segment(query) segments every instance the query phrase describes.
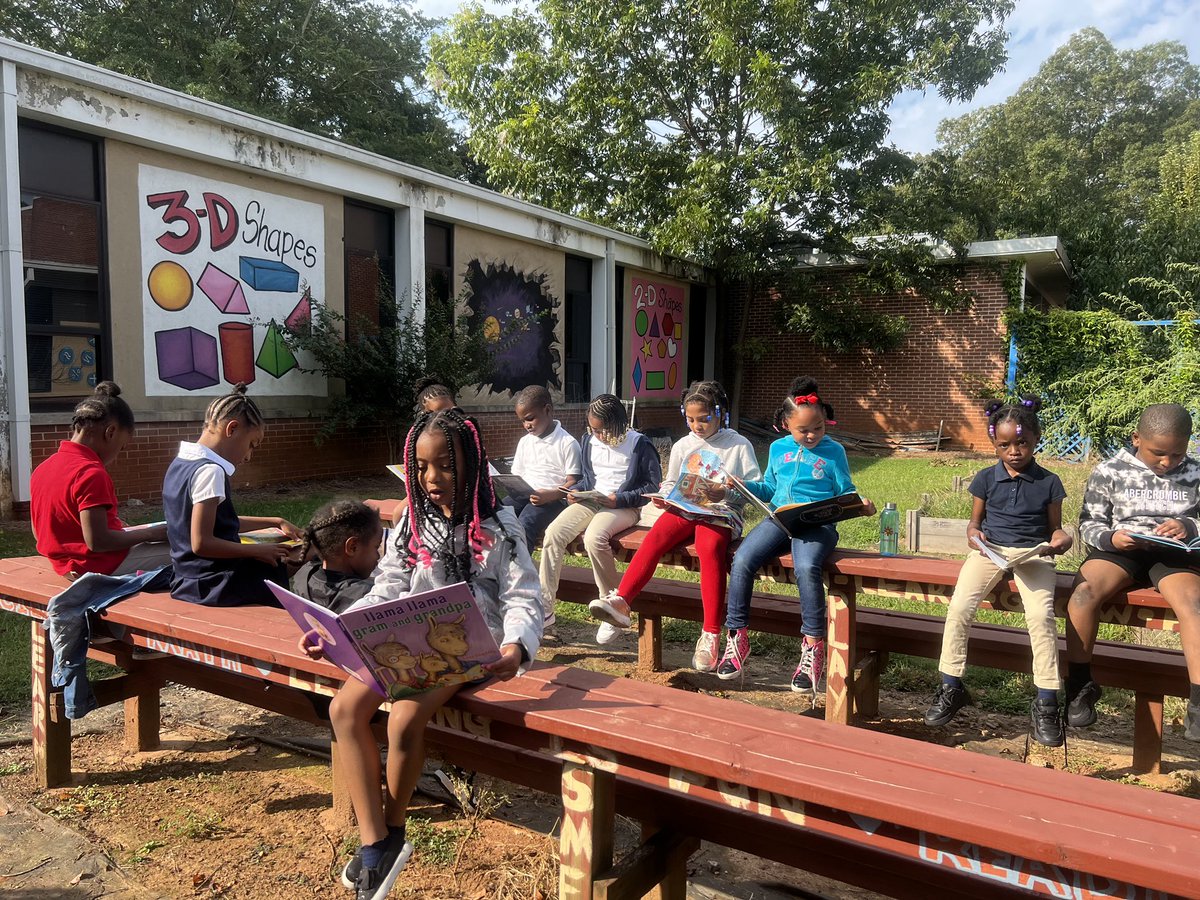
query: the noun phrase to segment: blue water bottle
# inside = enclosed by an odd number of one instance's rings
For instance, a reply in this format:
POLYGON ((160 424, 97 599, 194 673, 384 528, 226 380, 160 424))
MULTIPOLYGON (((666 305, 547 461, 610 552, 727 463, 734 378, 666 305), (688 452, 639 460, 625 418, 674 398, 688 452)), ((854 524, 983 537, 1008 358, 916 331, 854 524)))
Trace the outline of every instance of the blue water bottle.
POLYGON ((899 535, 900 529, 898 509, 894 503, 888 502, 880 513, 880 535, 879 548, 881 556, 896 556, 899 550, 899 535))

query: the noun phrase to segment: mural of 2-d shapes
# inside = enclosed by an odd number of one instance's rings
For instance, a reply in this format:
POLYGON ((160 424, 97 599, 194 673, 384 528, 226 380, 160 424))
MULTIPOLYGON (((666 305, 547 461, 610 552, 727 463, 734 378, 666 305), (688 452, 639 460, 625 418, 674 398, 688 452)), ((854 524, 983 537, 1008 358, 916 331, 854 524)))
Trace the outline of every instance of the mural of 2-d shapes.
POLYGON ((681 285, 653 281, 632 275, 629 309, 632 315, 629 354, 627 369, 630 379, 631 396, 648 397, 672 397, 677 394, 686 375, 686 356, 684 350, 684 289, 681 285))

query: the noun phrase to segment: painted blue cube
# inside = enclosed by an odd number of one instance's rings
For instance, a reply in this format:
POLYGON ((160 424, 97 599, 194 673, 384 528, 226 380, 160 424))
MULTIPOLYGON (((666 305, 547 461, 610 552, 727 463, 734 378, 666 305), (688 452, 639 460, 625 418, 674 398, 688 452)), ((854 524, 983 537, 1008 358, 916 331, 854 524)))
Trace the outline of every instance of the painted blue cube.
POLYGON ((299 285, 299 272, 285 263, 275 260, 241 256, 240 261, 240 279, 256 291, 297 292, 299 285))

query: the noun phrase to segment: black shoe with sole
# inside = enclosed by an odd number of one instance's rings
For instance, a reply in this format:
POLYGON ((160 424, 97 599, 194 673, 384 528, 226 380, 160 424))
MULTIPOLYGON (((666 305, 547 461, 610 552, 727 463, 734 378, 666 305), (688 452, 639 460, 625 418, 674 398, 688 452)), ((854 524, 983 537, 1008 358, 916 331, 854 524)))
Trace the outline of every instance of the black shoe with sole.
POLYGON ((389 835, 383 856, 378 865, 370 868, 361 866, 356 883, 356 900, 384 900, 412 854, 413 846, 405 840, 404 831, 399 831, 393 835, 389 835))
POLYGON ((1064 744, 1064 734, 1061 716, 1057 699, 1051 700, 1044 700, 1035 698, 1031 704, 1030 711, 1033 737, 1040 744, 1050 747, 1058 747, 1064 744))
POLYGON ((1072 727, 1086 727, 1094 724, 1097 718, 1095 707, 1096 702, 1101 698, 1103 691, 1097 683, 1089 680, 1074 694, 1067 697, 1067 705, 1066 722, 1072 727))
POLYGON ((362 867, 361 850, 355 853, 345 865, 342 871, 341 878, 341 882, 346 889, 355 890, 360 871, 362 867))
POLYGON ((949 723, 963 707, 972 704, 971 696, 965 687, 957 687, 944 683, 938 687, 932 704, 925 714, 924 719, 925 724, 929 726, 941 726, 949 723))

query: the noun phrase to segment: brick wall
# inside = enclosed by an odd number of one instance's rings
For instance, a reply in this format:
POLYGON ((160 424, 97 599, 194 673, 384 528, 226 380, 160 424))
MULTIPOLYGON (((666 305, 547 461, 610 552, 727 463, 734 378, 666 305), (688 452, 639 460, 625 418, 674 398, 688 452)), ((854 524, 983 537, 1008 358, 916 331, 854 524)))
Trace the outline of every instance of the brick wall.
MULTIPOLYGON (((863 350, 839 354, 817 348, 802 336, 780 332, 774 307, 778 300, 773 291, 760 290, 750 311, 749 335, 763 340, 770 350, 764 362, 748 364, 745 374, 739 415, 769 421, 794 376, 807 373, 819 381, 821 395, 834 405, 840 429, 863 433, 933 431, 943 422, 944 433, 955 448, 990 450, 978 387, 982 383, 1003 383, 1007 364, 1007 336, 1001 317, 1007 305, 1000 274, 976 263, 965 267, 962 280, 976 298, 972 307, 961 312, 938 313, 912 292, 862 298, 867 307, 907 317, 910 329, 898 350, 882 353, 863 350)), ((736 330, 749 289, 743 288, 731 291, 726 321, 736 330)))

